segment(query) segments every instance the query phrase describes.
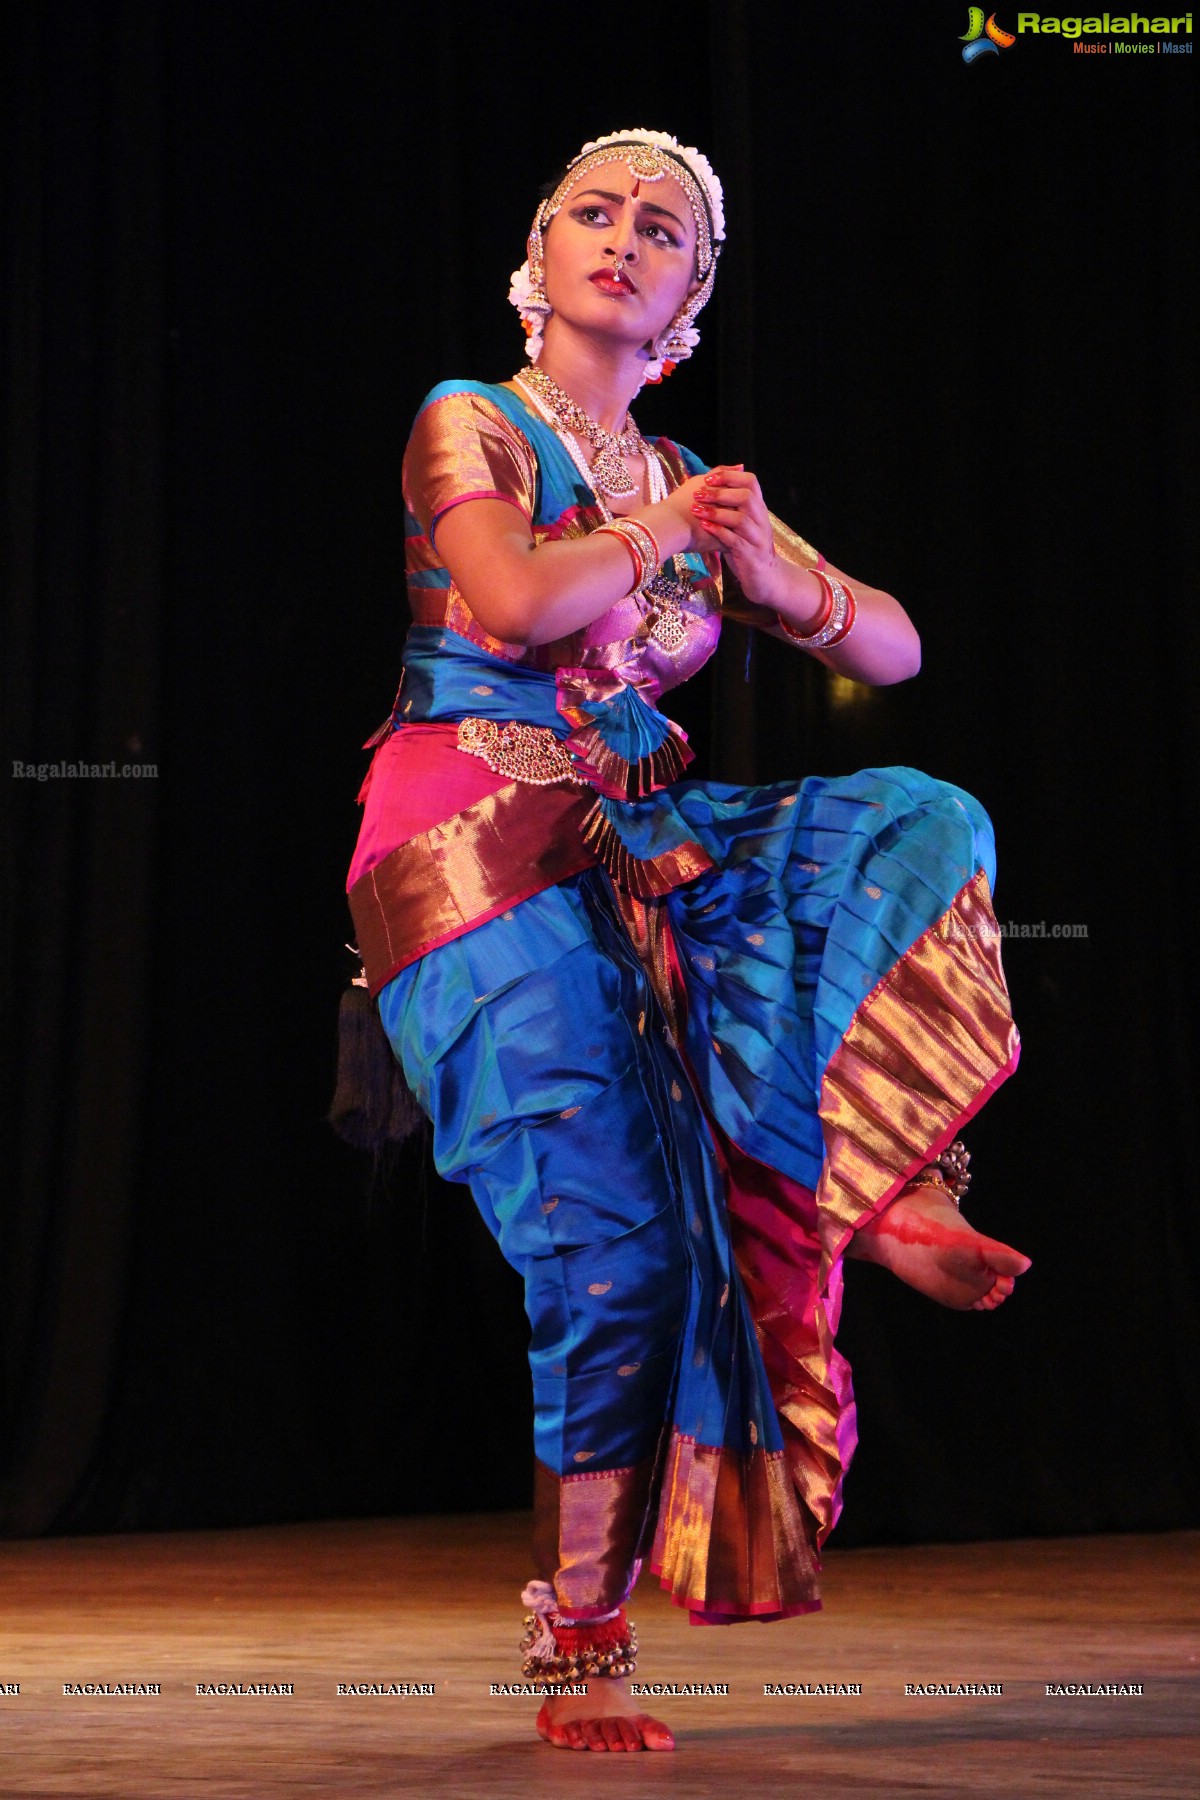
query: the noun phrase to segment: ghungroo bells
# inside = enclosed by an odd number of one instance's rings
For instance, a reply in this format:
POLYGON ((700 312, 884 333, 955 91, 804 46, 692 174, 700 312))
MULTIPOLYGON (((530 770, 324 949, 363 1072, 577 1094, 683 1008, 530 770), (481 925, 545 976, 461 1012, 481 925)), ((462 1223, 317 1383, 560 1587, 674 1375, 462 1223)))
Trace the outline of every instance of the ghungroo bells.
POLYGON ((971 1155, 960 1140, 955 1140, 905 1185, 910 1187, 924 1185, 939 1186, 949 1192, 957 1207, 967 1192, 971 1178, 967 1168, 971 1155))
POLYGON ((526 1630, 518 1648, 525 1653, 521 1671, 525 1677, 558 1681, 571 1681, 596 1676, 618 1678, 632 1674, 636 1669, 637 1633, 635 1625, 627 1617, 623 1606, 612 1619, 591 1623, 585 1622, 570 1626, 552 1622, 544 1613, 530 1612, 524 1618, 526 1630))

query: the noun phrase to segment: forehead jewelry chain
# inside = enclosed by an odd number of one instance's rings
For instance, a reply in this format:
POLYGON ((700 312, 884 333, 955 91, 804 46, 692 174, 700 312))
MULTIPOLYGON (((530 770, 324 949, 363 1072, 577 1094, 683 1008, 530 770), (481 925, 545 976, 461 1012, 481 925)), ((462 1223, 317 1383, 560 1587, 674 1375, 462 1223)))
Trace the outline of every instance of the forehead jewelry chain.
POLYGON ((646 454, 645 441, 628 413, 624 430, 618 433, 609 432, 590 416, 547 374, 535 365, 521 374, 524 381, 544 398, 558 421, 570 429, 588 438, 597 451, 590 468, 592 481, 597 489, 613 498, 629 498, 639 490, 624 465, 623 456, 646 454))
MULTIPOLYGON (((636 589, 632 596, 644 615, 633 640, 639 644, 651 637, 671 654, 683 645, 691 618, 681 605, 691 592, 691 580, 680 566, 681 559, 673 555, 644 587, 636 589)), ((519 371, 513 380, 528 393, 535 408, 555 431, 587 487, 591 489, 605 521, 612 522, 614 517, 594 479, 596 463, 589 468, 577 441, 538 393, 540 372, 535 367, 519 371)), ((664 501, 668 494, 666 475, 658 455, 642 440, 645 452, 651 503, 664 501)), ((637 491, 633 483, 628 492, 637 491)))

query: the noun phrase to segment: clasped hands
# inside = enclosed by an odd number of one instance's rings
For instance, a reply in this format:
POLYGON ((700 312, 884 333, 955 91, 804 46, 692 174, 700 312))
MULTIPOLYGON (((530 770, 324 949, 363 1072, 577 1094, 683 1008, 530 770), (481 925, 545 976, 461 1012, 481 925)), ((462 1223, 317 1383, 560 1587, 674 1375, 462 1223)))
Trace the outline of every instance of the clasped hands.
POLYGON ((693 538, 689 548, 704 553, 719 553, 732 572, 745 598, 755 604, 771 607, 780 574, 771 521, 757 477, 740 465, 718 465, 703 475, 690 478, 671 494, 668 501, 690 526, 693 538))

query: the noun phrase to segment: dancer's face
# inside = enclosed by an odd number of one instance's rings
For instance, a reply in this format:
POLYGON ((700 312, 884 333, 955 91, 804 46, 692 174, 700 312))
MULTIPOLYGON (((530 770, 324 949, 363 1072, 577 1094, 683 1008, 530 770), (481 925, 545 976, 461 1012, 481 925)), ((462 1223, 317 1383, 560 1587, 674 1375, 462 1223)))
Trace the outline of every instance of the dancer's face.
POLYGON ((543 233, 545 292, 555 314, 582 328, 614 336, 637 346, 655 340, 675 317, 690 292, 700 285, 695 275, 696 227, 684 189, 668 175, 649 182, 633 175, 624 163, 617 160, 583 174, 543 233), (621 275, 613 280, 614 262, 621 275))

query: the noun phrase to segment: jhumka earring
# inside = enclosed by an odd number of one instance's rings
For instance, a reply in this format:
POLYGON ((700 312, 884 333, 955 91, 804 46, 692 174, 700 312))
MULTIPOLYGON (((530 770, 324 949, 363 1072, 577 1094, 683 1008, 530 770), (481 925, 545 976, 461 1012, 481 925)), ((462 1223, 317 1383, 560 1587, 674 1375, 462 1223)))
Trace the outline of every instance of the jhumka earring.
POLYGON ((545 203, 539 207, 529 234, 527 246, 528 254, 524 266, 512 274, 509 299, 519 310, 523 327, 530 342, 530 351, 540 350, 541 336, 545 322, 552 312, 544 286, 544 268, 541 230, 545 203))
POLYGON ((651 358, 644 376, 645 381, 656 383, 673 373, 679 361, 687 360, 700 340, 700 332, 693 327, 696 316, 711 295, 715 273, 715 262, 701 287, 687 299, 665 332, 650 346, 651 358))

